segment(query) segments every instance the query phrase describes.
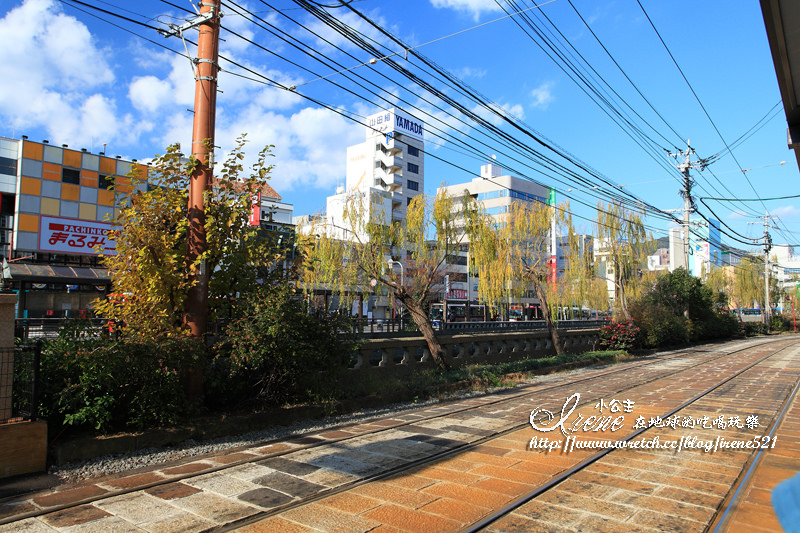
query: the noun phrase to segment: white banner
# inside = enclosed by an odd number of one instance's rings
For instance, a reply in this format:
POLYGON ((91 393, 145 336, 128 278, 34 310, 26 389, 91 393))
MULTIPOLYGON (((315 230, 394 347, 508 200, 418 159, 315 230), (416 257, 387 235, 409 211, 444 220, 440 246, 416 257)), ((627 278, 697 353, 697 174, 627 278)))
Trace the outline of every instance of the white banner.
POLYGON ((103 255, 116 255, 116 243, 113 237, 114 227, 109 223, 48 216, 40 216, 39 250, 49 252, 76 254, 85 254, 96 255, 98 246, 103 255))

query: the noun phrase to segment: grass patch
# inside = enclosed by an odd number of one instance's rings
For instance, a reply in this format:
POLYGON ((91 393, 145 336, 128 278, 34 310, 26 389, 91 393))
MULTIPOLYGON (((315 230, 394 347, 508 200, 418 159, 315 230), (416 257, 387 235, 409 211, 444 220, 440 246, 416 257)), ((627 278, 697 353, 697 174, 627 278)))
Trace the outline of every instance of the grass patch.
POLYGON ((471 365, 447 371, 442 371, 435 369, 429 369, 414 375, 409 384, 411 389, 431 393, 439 392, 441 388, 449 388, 454 385, 462 385, 458 389, 470 388, 477 389, 492 387, 514 386, 521 380, 543 371, 582 365, 614 362, 626 359, 630 357, 624 350, 609 350, 607 351, 594 351, 577 354, 566 354, 494 364, 471 365))

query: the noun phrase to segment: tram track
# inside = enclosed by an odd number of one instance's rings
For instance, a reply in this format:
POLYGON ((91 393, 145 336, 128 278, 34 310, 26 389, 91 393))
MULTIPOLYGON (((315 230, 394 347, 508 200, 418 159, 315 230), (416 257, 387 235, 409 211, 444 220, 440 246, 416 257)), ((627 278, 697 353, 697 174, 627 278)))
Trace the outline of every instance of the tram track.
MULTIPOLYGON (((405 428, 418 428, 425 422, 439 420, 445 417, 458 417, 474 412, 494 409, 496 413, 502 411, 505 404, 512 404, 532 394, 550 393, 554 399, 557 393, 567 387, 574 387, 591 382, 600 382, 608 387, 600 391, 601 395, 613 395, 683 373, 695 371, 703 365, 710 365, 726 357, 775 342, 756 342, 730 351, 720 351, 710 356, 707 349, 681 351, 665 356, 656 356, 636 361, 616 370, 599 370, 579 379, 546 385, 537 384, 492 400, 475 399, 468 405, 449 410, 442 408, 430 408, 422 411, 437 411, 431 414, 402 421, 395 420, 384 427, 373 428, 369 435, 376 435, 405 428), (653 372, 646 380, 637 382, 634 387, 609 387, 611 377, 619 377, 632 369, 637 369, 678 359, 682 367, 653 372), (692 357, 700 359, 693 362, 688 359, 692 357)), ((45 508, 0 520, 0 525, 16 521, 68 510, 80 506, 99 503, 110 498, 180 482, 189 482, 198 477, 259 463, 273 458, 284 458, 325 446, 339 447, 364 437, 365 433, 337 438, 321 439, 317 435, 339 431, 344 431, 376 423, 378 418, 331 428, 295 438, 294 441, 306 443, 275 453, 255 456, 195 472, 141 484, 125 489, 80 499, 62 505, 45 508)), ((363 476, 358 480, 332 487, 290 503, 255 513, 251 516, 212 528, 215 531, 228 531, 300 507, 372 482, 391 477, 475 448, 516 431, 528 424, 510 423, 507 427, 476 438, 470 441, 456 444, 450 443, 441 451, 385 469, 377 474, 363 476)), ((240 450, 251 450, 255 448, 264 448, 279 441, 267 441, 240 450)), ((417 435, 421 442, 437 442, 437 437, 427 438, 423 435, 417 435)), ((715 390, 730 380, 725 380, 705 393, 715 390)), ((584 468, 604 455, 598 454, 597 458, 586 464, 584 468)), ((587 401, 580 405, 585 406, 592 402, 587 401)), ((192 458, 195 462, 204 458, 192 458)), ((453 422, 457 424, 459 419, 454 418, 453 422)))
MULTIPOLYGON (((619 450, 624 450, 624 447, 612 447, 603 450, 593 455, 522 497, 516 500, 502 509, 464 529, 461 533, 475 533, 483 530, 537 497, 556 487, 576 474, 584 470, 604 457, 619 450)), ((663 420, 696 404, 700 400, 747 372, 788 348, 782 347, 763 358, 750 364, 733 375, 726 378, 676 407, 660 415, 663 420)), ((775 427, 780 423, 789 401, 796 394, 800 381, 798 381, 793 390, 784 402, 781 415, 774 420, 771 424, 769 435, 773 435, 775 427)), ((653 428, 644 427, 623 438, 618 440, 622 442, 631 442, 653 428)), ((761 448, 754 450, 754 455, 760 455, 761 448)), ((731 502, 726 506, 729 507, 731 502)))

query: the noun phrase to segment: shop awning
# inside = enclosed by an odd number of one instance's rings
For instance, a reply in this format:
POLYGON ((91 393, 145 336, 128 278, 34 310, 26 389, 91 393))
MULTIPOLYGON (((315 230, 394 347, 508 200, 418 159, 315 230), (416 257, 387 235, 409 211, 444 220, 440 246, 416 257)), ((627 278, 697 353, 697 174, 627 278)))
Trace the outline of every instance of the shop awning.
POLYGON ((111 283, 107 269, 101 268, 60 266, 40 264, 12 263, 3 261, 3 277, 6 283, 13 281, 27 281, 35 283, 93 284, 98 285, 111 283))

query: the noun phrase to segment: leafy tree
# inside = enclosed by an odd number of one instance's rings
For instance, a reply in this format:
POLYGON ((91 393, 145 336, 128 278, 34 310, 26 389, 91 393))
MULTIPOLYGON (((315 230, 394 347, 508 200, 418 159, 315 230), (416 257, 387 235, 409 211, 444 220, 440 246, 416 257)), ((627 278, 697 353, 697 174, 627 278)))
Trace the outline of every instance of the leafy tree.
POLYGON ((607 309, 609 303, 605 280, 598 279, 595 273, 595 267, 592 247, 583 242, 584 236, 576 234, 572 220, 572 214, 567 214, 565 221, 567 232, 569 255, 566 259, 567 263, 562 279, 558 285, 561 296, 561 301, 570 306, 574 304, 579 307, 586 306, 591 309, 607 309))
POLYGON ((234 381, 241 379, 254 391, 257 398, 277 403, 293 400, 313 399, 326 392, 331 393, 339 372, 344 370, 357 343, 346 317, 337 314, 311 313, 289 283, 264 283, 251 292, 248 298, 237 301, 234 311, 235 318, 226 329, 230 347, 231 374, 234 381))
POLYGON ((204 262, 210 290, 209 301, 211 316, 233 297, 255 286, 256 280, 279 256, 269 240, 259 236, 258 227, 248 225, 253 196, 265 185, 272 167, 266 164, 269 148, 262 150, 249 175, 243 175, 243 136, 215 176, 212 189, 206 192, 206 219, 207 251, 191 264, 186 263, 188 202, 188 180, 196 161, 184 159, 177 145, 170 146, 164 155, 158 155, 150 166, 134 166, 127 180, 118 179, 114 191, 121 206, 114 220, 117 255, 102 258, 104 265, 108 267, 114 293, 110 299, 93 301, 95 311, 102 316, 120 320, 123 332, 149 338, 186 333, 183 321, 184 303, 191 284, 189 275, 204 262))
POLYGON ((512 204, 507 214, 498 221, 487 215, 475 216, 470 228, 471 255, 475 263, 479 278, 479 294, 482 299, 492 302, 502 301, 511 291, 519 297, 532 286, 541 306, 543 316, 557 355, 565 352, 554 320, 551 304, 555 295, 547 281, 550 271, 550 233, 552 221, 556 216, 556 228, 564 227, 566 207, 555 208, 536 202, 526 205, 520 202, 512 204))
POLYGON ((344 215, 344 228, 312 226, 300 241, 303 257, 300 273, 302 282, 309 292, 324 287, 347 304, 362 296, 383 289, 393 294, 395 299, 402 303, 426 341, 430 354, 437 366, 444 369, 448 367, 444 352, 436 337, 428 312, 429 303, 434 294, 442 290, 447 258, 456 256, 466 236, 464 221, 470 218, 469 212, 475 209, 474 199, 468 197, 459 202, 442 191, 432 200, 422 195, 415 197, 407 207, 406 218, 401 221, 388 219, 391 215, 380 209, 382 197, 355 192, 348 200, 344 215), (402 272, 390 267, 388 260, 404 264, 402 272))
POLYGON ((654 304, 663 306, 671 310, 675 317, 688 311, 688 318, 695 320, 706 320, 713 310, 711 290, 702 283, 700 279, 693 276, 684 268, 680 267, 671 272, 659 277, 653 288, 647 295, 647 299, 654 304))
POLYGON ((763 261, 759 258, 751 256, 746 256, 742 258, 742 264, 735 268, 735 273, 733 285, 733 295, 738 307, 745 308, 750 308, 755 304, 763 309, 764 305, 764 292, 763 261))
POLYGON ((606 265, 606 279, 614 283, 615 289, 614 306, 626 320, 631 320, 631 315, 628 306, 629 292, 637 292, 637 282, 640 278, 640 273, 646 263, 647 254, 651 248, 652 239, 647 233, 639 213, 616 202, 606 205, 598 203, 596 227, 597 245, 595 252, 606 265))

